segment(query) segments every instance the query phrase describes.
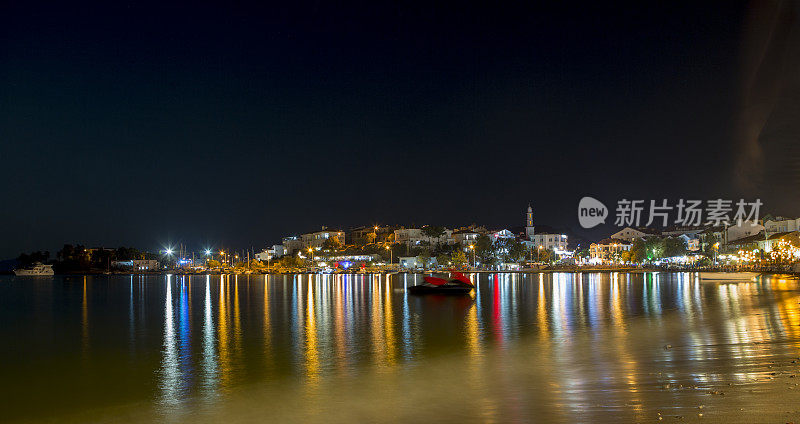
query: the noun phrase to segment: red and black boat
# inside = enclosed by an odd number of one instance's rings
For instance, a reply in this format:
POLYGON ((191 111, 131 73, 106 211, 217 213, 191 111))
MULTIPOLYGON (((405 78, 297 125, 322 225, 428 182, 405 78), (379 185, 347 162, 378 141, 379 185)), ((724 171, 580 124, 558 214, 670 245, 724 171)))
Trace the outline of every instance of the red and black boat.
POLYGON ((457 272, 452 272, 453 279, 448 280, 430 276, 425 276, 423 284, 408 287, 407 291, 411 294, 467 294, 474 289, 474 285, 464 274, 457 272))

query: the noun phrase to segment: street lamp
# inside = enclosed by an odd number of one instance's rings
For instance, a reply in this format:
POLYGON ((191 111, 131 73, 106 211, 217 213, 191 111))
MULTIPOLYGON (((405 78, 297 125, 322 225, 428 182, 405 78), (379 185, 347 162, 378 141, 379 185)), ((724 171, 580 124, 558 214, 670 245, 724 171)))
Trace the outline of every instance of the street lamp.
POLYGON ((714 258, 714 262, 716 266, 717 263, 717 259, 718 251, 720 244, 719 242, 716 242, 713 246, 715 250, 714 253, 715 253, 714 258))
POLYGON ((312 262, 313 264, 313 249, 311 248, 309 248, 308 251, 310 255, 310 259, 312 262))
POLYGON ((163 252, 165 256, 169 258, 170 257, 173 255, 174 251, 172 247, 166 247, 163 252))
POLYGON ((389 245, 386 245, 385 247, 390 253, 390 266, 392 265, 393 261, 393 253, 389 245))
POLYGON ((476 257, 475 248, 473 244, 470 244, 469 247, 471 251, 472 249, 473 259, 473 268, 476 268, 476 257))
POLYGON ((537 251, 537 262, 540 262, 540 253, 543 247, 542 245, 539 245, 537 251))

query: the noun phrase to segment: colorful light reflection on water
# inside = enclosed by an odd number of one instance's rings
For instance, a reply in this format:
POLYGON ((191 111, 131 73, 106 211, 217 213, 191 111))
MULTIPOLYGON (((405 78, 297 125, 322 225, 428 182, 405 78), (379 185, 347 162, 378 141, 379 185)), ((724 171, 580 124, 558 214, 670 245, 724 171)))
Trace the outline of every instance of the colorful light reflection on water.
POLYGON ((0 366, 4 380, 0 394, 6 419, 86 421, 111 417, 122 421, 207 420, 249 421, 271 418, 287 421, 407 420, 478 421, 538 420, 647 421, 666 414, 697 418, 700 407, 704 416, 746 421, 764 405, 786 404, 781 414, 793 415, 792 403, 800 404, 789 375, 800 370, 790 362, 800 356, 800 293, 797 279, 763 277, 751 282, 707 283, 689 273, 558 273, 554 274, 476 274, 477 289, 470 297, 409 296, 404 288, 422 280, 420 275, 149 276, 61 277, 45 280, 0 279, 0 315, 7 324, 0 332, 7 342, 0 352, 0 366), (712 394, 721 387, 730 393, 726 397, 712 394))

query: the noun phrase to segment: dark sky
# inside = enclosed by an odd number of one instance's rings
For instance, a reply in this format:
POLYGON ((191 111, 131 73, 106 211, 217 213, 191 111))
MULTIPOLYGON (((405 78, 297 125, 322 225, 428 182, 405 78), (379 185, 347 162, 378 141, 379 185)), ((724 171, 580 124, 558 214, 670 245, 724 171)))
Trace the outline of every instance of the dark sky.
POLYGON ((575 230, 577 201, 586 194, 613 204, 619 199, 763 197, 766 211, 800 215, 797 138, 798 84, 791 71, 797 71, 797 6, 752 8, 748 3, 706 2, 624 5, 509 6, 402 2, 354 6, 323 2, 310 4, 207 6, 149 3, 52 5, 5 2, 0 7, 0 229, 0 257, 14 257, 22 250, 58 249, 64 242, 155 249, 166 243, 259 248, 279 242, 281 236, 327 226, 346 228, 371 223, 520 226, 528 201, 533 202, 536 222, 575 230), (765 121, 776 148, 763 150, 759 164, 790 153, 784 174, 756 169, 751 186, 734 182, 741 163, 756 163, 742 156, 742 119, 765 121), (752 99, 752 73, 764 72, 763 55, 773 45, 765 98, 752 99), (763 114, 743 114, 748 101, 768 106, 763 114), (774 41, 776 21, 784 37, 774 41))

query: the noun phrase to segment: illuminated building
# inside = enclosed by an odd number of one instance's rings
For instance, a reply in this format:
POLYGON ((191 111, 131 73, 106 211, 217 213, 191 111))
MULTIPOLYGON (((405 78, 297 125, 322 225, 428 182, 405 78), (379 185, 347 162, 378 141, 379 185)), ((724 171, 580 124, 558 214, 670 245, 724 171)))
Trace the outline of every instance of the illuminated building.
POLYGON ((463 246, 473 245, 475 244, 480 233, 474 230, 470 229, 461 229, 453 231, 452 235, 454 243, 459 244, 463 246))
POLYGON ((158 260, 125 260, 121 261, 115 261, 111 262, 111 266, 115 268, 122 268, 129 269, 133 271, 143 271, 158 270, 159 264, 158 260))
POLYGON ((345 234, 343 231, 329 230, 324 225, 320 231, 302 234, 301 237, 302 246, 304 249, 311 248, 321 248, 325 241, 332 238, 338 239, 339 244, 343 246, 345 243, 345 234))
POLYGON ((618 260, 617 255, 630 250, 632 246, 632 243, 626 240, 607 238, 596 243, 592 243, 589 248, 590 262, 597 264, 606 264, 618 260))
POLYGON ((538 249, 540 245, 542 249, 558 251, 567 251, 568 247, 568 239, 567 235, 546 226, 539 226, 538 233, 534 224, 532 206, 529 204, 526 215, 526 223, 523 243, 530 249, 538 249))

